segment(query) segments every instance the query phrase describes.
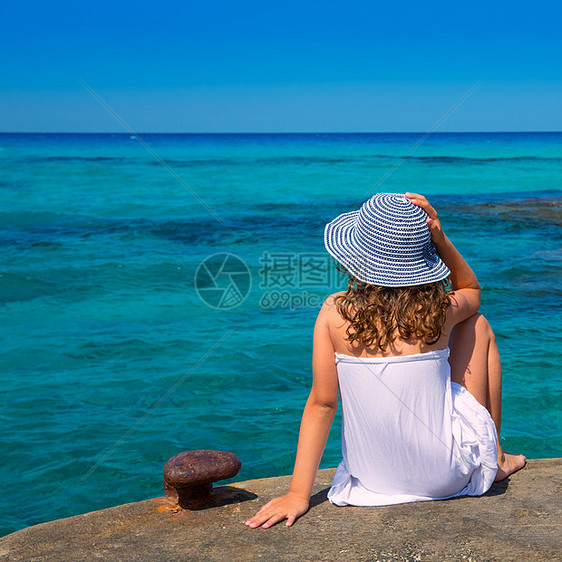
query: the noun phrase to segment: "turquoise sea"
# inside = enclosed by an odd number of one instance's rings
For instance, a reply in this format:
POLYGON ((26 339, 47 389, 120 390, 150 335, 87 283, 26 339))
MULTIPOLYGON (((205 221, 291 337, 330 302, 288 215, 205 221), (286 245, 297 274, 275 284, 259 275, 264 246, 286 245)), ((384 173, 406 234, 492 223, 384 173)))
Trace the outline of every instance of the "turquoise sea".
MULTIPOLYGON (((291 473, 300 419, 311 380, 311 346, 314 321, 324 296, 344 287, 323 249, 323 225, 340 213, 351 210, 376 191, 425 193, 440 213, 444 228, 476 272, 484 289, 482 308, 496 332, 504 367, 503 448, 532 457, 562 457, 560 410, 562 336, 561 279, 562 133, 433 134, 418 145, 422 134, 258 134, 254 135, 0 134, 0 223, 2 338, 1 533, 8 533, 39 522, 162 495, 162 466, 173 454, 194 448, 235 451, 243 463, 238 480, 291 473)), ((332 430, 321 467, 335 466, 340 460, 339 416, 332 430)))

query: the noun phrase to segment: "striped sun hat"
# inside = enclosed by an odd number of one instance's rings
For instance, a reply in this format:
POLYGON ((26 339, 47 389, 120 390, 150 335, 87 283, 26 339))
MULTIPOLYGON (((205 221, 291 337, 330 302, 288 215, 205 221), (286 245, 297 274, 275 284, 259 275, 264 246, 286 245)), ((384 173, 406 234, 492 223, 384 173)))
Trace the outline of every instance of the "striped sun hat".
POLYGON ((359 281, 379 286, 398 287, 419 285, 444 280, 451 272, 440 258, 432 241, 429 229, 426 223, 428 216, 424 210, 413 204, 403 194, 387 193, 378 193, 365 202, 359 210, 342 214, 325 226, 325 245, 329 253, 345 267, 359 281))

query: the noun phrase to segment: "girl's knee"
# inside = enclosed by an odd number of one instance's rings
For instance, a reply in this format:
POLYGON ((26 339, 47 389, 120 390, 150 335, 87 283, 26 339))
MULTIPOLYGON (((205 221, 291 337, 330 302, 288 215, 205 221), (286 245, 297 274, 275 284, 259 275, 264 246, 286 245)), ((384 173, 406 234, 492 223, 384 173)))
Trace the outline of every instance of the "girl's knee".
POLYGON ((476 321, 476 330, 491 339, 495 338, 494 333, 490 324, 486 317, 482 313, 478 313, 474 316, 477 316, 476 321))
POLYGON ((491 341, 495 339, 495 335, 489 322, 483 314, 479 313, 475 313, 475 314, 455 326, 455 330, 459 336, 461 334, 466 334, 466 336, 474 338, 475 337, 479 339, 484 338, 491 341))
POLYGON ((471 321, 473 326, 474 331, 477 337, 485 338, 491 341, 495 340, 495 335, 489 322, 485 316, 480 313, 476 313, 466 321, 471 321))

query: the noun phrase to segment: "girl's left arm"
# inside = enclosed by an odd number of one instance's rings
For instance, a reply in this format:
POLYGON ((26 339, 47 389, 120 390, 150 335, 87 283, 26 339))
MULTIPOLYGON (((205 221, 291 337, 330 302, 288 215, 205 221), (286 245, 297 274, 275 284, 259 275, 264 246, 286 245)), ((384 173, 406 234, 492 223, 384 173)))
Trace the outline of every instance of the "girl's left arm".
POLYGON ((308 510, 310 498, 316 475, 338 404, 338 384, 333 345, 331 340, 328 321, 331 306, 325 302, 317 318, 314 331, 313 352, 313 384, 302 417, 295 466, 288 494, 274 499, 263 506, 257 514, 244 524, 252 528, 261 526, 267 528, 287 518, 287 526, 292 525, 297 518, 308 510))

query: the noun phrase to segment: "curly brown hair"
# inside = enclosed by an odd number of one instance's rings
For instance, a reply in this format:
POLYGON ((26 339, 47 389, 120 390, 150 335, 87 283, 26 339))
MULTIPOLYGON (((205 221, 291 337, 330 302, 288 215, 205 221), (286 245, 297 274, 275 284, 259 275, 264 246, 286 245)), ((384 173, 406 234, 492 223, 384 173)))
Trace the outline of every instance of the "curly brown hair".
POLYGON ((349 343, 357 342, 367 347, 376 347, 383 352, 397 339, 422 341, 429 345, 436 343, 441 337, 447 310, 451 303, 451 291, 448 280, 415 286, 401 287, 388 287, 373 285, 358 281, 338 263, 338 269, 349 274, 348 287, 345 294, 336 296, 334 302, 340 315, 349 322, 346 332, 349 343))

